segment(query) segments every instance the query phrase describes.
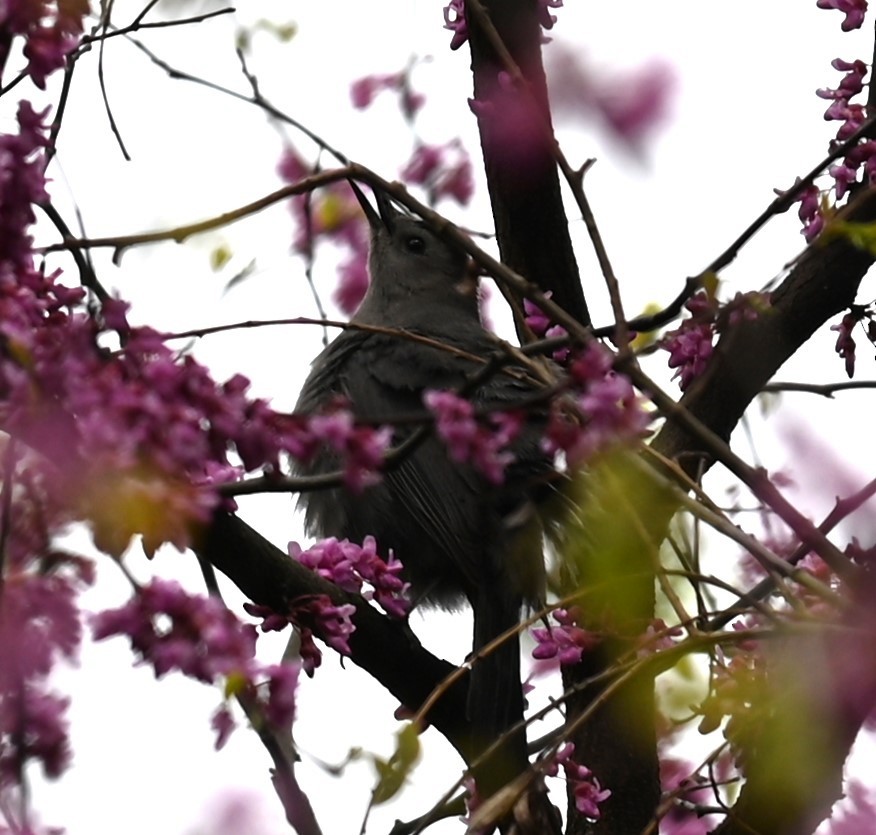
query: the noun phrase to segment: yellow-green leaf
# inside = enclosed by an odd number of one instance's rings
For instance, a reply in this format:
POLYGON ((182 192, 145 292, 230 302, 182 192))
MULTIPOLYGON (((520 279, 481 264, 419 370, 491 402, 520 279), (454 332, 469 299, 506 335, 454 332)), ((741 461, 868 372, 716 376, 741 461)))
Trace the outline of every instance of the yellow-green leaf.
POLYGON ((214 272, 218 272, 230 261, 233 256, 231 249, 227 244, 221 244, 213 249, 210 254, 210 264, 211 268, 214 272))
POLYGON ((373 803, 377 804, 385 802, 395 796, 399 791, 418 760, 420 751, 419 736, 415 723, 408 723, 398 732, 396 749, 388 761, 374 756, 374 763, 378 776, 378 781, 373 791, 373 803))
POLYGON ((843 238, 854 246, 876 256, 876 222, 867 222, 867 223, 836 220, 827 225, 822 236, 826 240, 838 238, 843 238))

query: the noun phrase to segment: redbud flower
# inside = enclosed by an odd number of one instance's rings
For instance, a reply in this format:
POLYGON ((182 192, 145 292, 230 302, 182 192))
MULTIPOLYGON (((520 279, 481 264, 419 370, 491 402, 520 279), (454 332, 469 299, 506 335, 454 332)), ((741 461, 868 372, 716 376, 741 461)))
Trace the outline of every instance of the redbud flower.
POLYGON ((860 319, 860 315, 852 310, 844 315, 840 323, 829 328, 838 333, 835 350, 844 361, 847 375, 851 379, 854 374, 856 345, 853 336, 854 327, 860 319))
POLYGON ((665 336, 662 344, 670 353, 668 364, 670 368, 677 368, 673 378, 678 378, 680 390, 685 390, 693 380, 702 374, 712 354, 714 334, 713 328, 708 322, 690 327, 679 328, 665 336))
POLYGON ((340 541, 333 537, 322 540, 304 552, 296 542, 288 543, 291 557, 349 593, 362 593, 364 583, 370 585, 374 590, 365 590, 365 599, 373 599, 390 615, 403 617, 411 606, 405 596, 409 586, 401 578, 402 564, 391 555, 385 562, 377 553, 377 545, 373 536, 366 536, 361 546, 346 540, 340 541))
POLYGON ((360 492, 369 486, 376 484, 380 479, 380 469, 383 465, 384 457, 392 439, 392 431, 390 427, 375 428, 357 425, 351 412, 345 409, 337 409, 331 412, 314 416, 310 419, 309 428, 314 438, 324 443, 335 452, 341 455, 344 471, 345 484, 353 491, 360 492))
POLYGON ((367 76, 357 80, 351 86, 351 98, 353 105, 356 109, 364 109, 370 106, 373 101, 380 92, 387 90, 400 94, 403 113, 408 120, 412 119, 425 102, 424 96, 411 90, 409 80, 409 70, 396 73, 367 76))
POLYGON ((431 145, 419 143, 410 158, 401 171, 401 177, 405 182, 422 186, 428 190, 431 200, 436 201, 444 197, 451 197, 461 205, 467 205, 474 191, 474 185, 470 158, 458 139, 443 145, 431 145))
POLYGON ((868 5, 867 0, 817 0, 817 7, 823 9, 835 9, 844 13, 845 17, 841 25, 842 31, 850 31, 859 28, 863 23, 868 5))
POLYGON ((547 627, 533 627, 531 633, 537 644, 532 653, 533 658, 540 660, 556 658, 561 666, 579 663, 585 652, 589 651, 599 643, 599 638, 583 629, 577 625, 577 614, 576 610, 556 609, 551 613, 556 623, 547 627))
POLYGON ((518 434, 523 423, 523 417, 512 413, 495 413, 490 415, 486 422, 479 421, 475 418, 473 405, 468 400, 448 391, 427 390, 423 398, 426 405, 436 417, 436 431, 445 443, 452 458, 457 461, 471 463, 490 483, 501 484, 504 480, 505 468, 515 459, 509 447, 518 434))
POLYGON ((126 635, 143 662, 152 664, 157 678, 173 670, 178 670, 188 676, 209 683, 215 682, 219 676, 226 676, 248 670, 254 657, 256 634, 253 627, 243 623, 217 598, 189 594, 174 581, 154 578, 125 605, 96 614, 92 619, 94 640, 102 640, 115 635, 126 635))
POLYGON ((466 42, 468 38, 468 31, 465 15, 464 0, 451 0, 443 11, 444 19, 445 23, 444 28, 454 32, 450 45, 451 50, 456 50, 466 42))
POLYGON ((563 769, 565 778, 572 788, 576 809, 585 816, 593 820, 598 820, 601 816, 600 805, 611 796, 612 792, 606 789, 602 789, 598 780, 589 768, 571 760, 575 750, 575 743, 567 742, 555 753, 553 760, 546 766, 545 773, 551 776, 556 776, 560 767, 563 769))

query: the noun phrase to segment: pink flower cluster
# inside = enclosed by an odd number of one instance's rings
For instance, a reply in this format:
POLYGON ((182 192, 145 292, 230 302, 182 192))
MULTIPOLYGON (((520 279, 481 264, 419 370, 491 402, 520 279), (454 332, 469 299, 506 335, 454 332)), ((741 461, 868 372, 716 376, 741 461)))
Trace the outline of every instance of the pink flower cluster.
POLYGON ((314 641, 314 631, 318 632, 323 641, 341 654, 349 655, 351 651, 347 639, 356 630, 351 618, 355 611, 355 606, 351 604, 336 605, 327 595, 302 595, 292 602, 290 610, 284 614, 265 606, 245 603, 244 608, 249 614, 263 619, 260 628, 262 632, 281 631, 291 624, 297 630, 300 643, 299 653, 305 673, 312 677, 316 668, 322 664, 322 654, 314 641))
POLYGON ((333 537, 322 540, 305 551, 295 542, 288 543, 291 557, 347 592, 361 594, 365 583, 372 588, 364 592, 365 599, 373 599, 390 616, 404 618, 410 610, 410 601, 405 597, 410 585, 401 579, 402 563, 391 554, 386 562, 377 553, 377 546, 374 537, 366 536, 361 546, 346 540, 338 540, 333 537))
POLYGON ((474 185, 471 160, 458 138, 443 145, 433 145, 418 143, 411 157, 401 171, 401 179, 407 183, 422 186, 427 192, 430 205, 443 198, 451 198, 463 206, 467 205, 474 193, 474 185))
MULTIPOLYGON (((536 337, 543 338, 563 337, 567 335, 567 331, 561 325, 553 324, 552 320, 546 315, 536 303, 524 298, 524 308, 525 322, 536 337)), ((564 362, 570 356, 569 348, 562 348, 553 352, 552 357, 556 362, 564 362)), ((551 298, 552 292, 545 293, 546 298, 551 298)))
POLYGON ((610 72, 585 63, 579 52, 561 44, 554 44, 546 54, 548 79, 553 116, 579 122, 586 119, 594 119, 606 127, 611 137, 620 141, 629 150, 639 152, 645 142, 666 119, 675 85, 675 77, 670 67, 663 63, 654 61, 629 70, 610 72))
MULTIPOLYGON (((48 112, 36 113, 28 101, 22 101, 19 105, 17 117, 19 133, 0 135, 0 181, 4 185, 0 192, 0 289, 10 293, 9 286, 19 279, 29 291, 45 295, 42 278, 34 268, 31 250, 32 241, 27 230, 36 221, 33 206, 46 200, 43 151, 48 142, 47 130, 42 121, 48 112)), ((62 304, 58 299, 52 306, 49 299, 44 299, 49 309, 22 311, 16 323, 20 327, 27 327, 35 316, 40 318, 62 304)))
POLYGON ((444 22, 444 28, 453 33, 450 45, 450 50, 455 50, 462 46, 468 39, 468 28, 465 13, 465 0, 451 0, 443 10, 444 22))
POLYGON ((661 820, 661 831, 665 831, 668 835, 705 835, 714 829, 715 822, 703 817, 697 806, 710 807, 714 799, 714 790, 711 785, 692 772, 694 768, 692 764, 665 753, 660 759, 660 774, 664 795, 672 795, 678 802, 672 804, 661 820))
POLYGON ((679 626, 669 627, 662 618, 654 618, 638 641, 637 657, 647 657, 662 650, 670 649, 677 646, 675 639, 683 636, 683 629, 679 626))
POLYGON ((703 373, 713 352, 715 338, 726 329, 744 320, 753 320, 770 305, 768 295, 761 293, 736 294, 730 301, 721 304, 713 293, 701 289, 684 304, 690 315, 678 328, 665 334, 659 345, 670 353, 668 366, 677 369, 672 379, 679 378, 679 387, 683 391, 703 373))
POLYGON ((568 363, 571 386, 569 396, 554 400, 544 441, 545 448, 550 453, 564 452, 570 466, 575 467, 585 462, 595 455, 616 446, 637 441, 646 433, 651 417, 645 410, 643 401, 636 393, 628 377, 613 370, 613 354, 598 342, 593 341, 568 363))
POLYGON ((0 8, 0 78, 6 64, 14 38, 18 36, 24 39, 23 53, 28 62, 25 72, 40 89, 45 89, 47 76, 65 65, 67 55, 78 45, 83 29, 83 19, 89 10, 89 0, 6 0, 0 8))
POLYGON ((48 689, 48 679, 56 662, 61 659, 74 659, 81 641, 81 626, 77 601, 77 594, 94 580, 92 563, 58 554, 43 553, 45 573, 37 573, 25 567, 6 572, 0 591, 0 774, 0 790, 20 782, 28 762, 39 763, 47 777, 58 777, 69 763, 70 754, 65 713, 70 701, 48 689))
MULTIPOLYGON (((852 99, 863 92, 869 67, 864 61, 835 58, 830 66, 844 74, 835 88, 818 88, 816 95, 831 102, 824 114, 825 120, 840 122, 835 138, 831 142, 831 150, 848 140, 867 122, 868 115, 865 103, 852 103, 852 99)), ((831 165, 828 172, 833 181, 830 189, 837 202, 844 197, 863 171, 863 182, 871 184, 876 181, 876 140, 865 138, 852 147, 842 160, 831 165)), ((825 227, 822 191, 815 185, 811 185, 800 193, 798 215, 803 224, 802 233, 808 242, 814 240, 825 227)), ((834 9, 844 13, 843 32, 860 28, 864 21, 868 6, 867 0, 818 0, 817 7, 824 9, 834 9)))
POLYGON ((410 71, 406 71, 389 74, 378 74, 364 77, 357 80, 351 86, 351 98, 353 106, 357 109, 365 109, 369 107, 380 92, 385 91, 395 92, 399 95, 402 112, 408 121, 413 120, 417 113, 425 103, 425 96, 412 90, 410 82, 410 71))
MULTIPOLYGON (((815 185, 811 185, 801 192, 799 199, 798 217, 803 225, 801 231, 807 242, 813 241, 823 230, 825 223, 822 201, 823 199, 821 190, 815 185)), ((781 190, 775 189, 776 194, 783 194, 781 190)))
POLYGON ((572 758, 575 751, 575 745, 571 742, 567 742, 557 751, 552 760, 546 767, 545 772, 548 776, 557 776, 561 767, 567 782, 571 785, 576 809, 583 815, 593 820, 598 820, 601 816, 600 805, 610 797, 612 793, 609 789, 602 789, 598 780, 587 767, 575 762, 572 758))
MULTIPOLYGON (((861 60, 847 61, 836 57, 830 65, 845 74, 836 88, 823 88, 816 91, 818 96, 831 102, 824 114, 825 120, 840 122, 833 145, 837 145, 851 138, 866 122, 868 115, 864 104, 853 104, 850 100, 864 90, 864 79, 870 68, 861 60)), ((876 177, 876 140, 864 139, 852 148, 840 163, 834 163, 828 170, 834 181, 834 192, 837 200, 842 199, 851 185, 857 181, 858 173, 863 167, 866 182, 873 182, 876 177)))
POLYGON ((861 27, 863 23, 868 6, 868 0, 817 0, 817 7, 823 9, 834 9, 843 12, 845 17, 841 25, 842 31, 850 31, 861 27))
MULTIPOLYGON (((311 416, 307 419, 306 430, 314 446, 325 445, 338 455, 343 463, 345 484, 354 492, 360 492, 367 487, 376 484, 380 479, 379 471, 383 464, 385 454, 392 440, 392 430, 388 427, 375 428, 357 425, 353 414, 346 408, 336 406, 327 412, 311 416)), ((306 460, 308 456, 299 454, 299 458, 306 460)))
MULTIPOLYGON (((330 241, 346 251, 346 256, 339 266, 339 282, 333 298, 343 313, 352 314, 363 300, 369 281, 367 268, 369 237, 368 229, 357 200, 350 186, 344 182, 337 182, 316 193, 299 195, 292 198, 290 204, 296 230, 293 246, 296 252, 311 260, 316 246, 320 240, 330 241)), ((307 164, 294 148, 287 147, 279 163, 278 172, 283 182, 295 183, 315 173, 315 168, 307 164)))
POLYGON ((698 293, 687 302, 685 306, 693 314, 676 329, 666 334, 661 342, 661 347, 669 351, 668 367, 676 369, 673 379, 679 379, 679 387, 683 391, 697 378, 703 373, 713 352, 715 333, 714 313, 711 309, 711 302, 706 301, 710 308, 710 315, 704 315, 705 307, 701 304, 706 298, 705 294, 698 293))
MULTIPOLYGON (((174 670, 206 683, 224 682, 226 691, 233 694, 245 694, 252 698, 268 722, 278 729, 289 730, 294 719, 295 693, 298 677, 298 664, 264 665, 255 660, 256 629, 251 625, 243 623, 217 598, 189 594, 173 581, 155 578, 139 590, 126 605, 94 615, 92 625, 94 640, 101 640, 117 635, 126 636, 143 663, 151 664, 158 678, 174 670)), ((222 746, 234 724, 226 707, 222 707, 212 721, 217 733, 217 748, 222 746)))
POLYGON ((577 626, 580 614, 576 606, 569 609, 558 608, 551 613, 556 623, 546 627, 533 627, 531 633, 537 644, 532 653, 533 658, 540 660, 557 659, 560 665, 571 665, 579 663, 584 653, 594 648, 599 642, 599 637, 577 626))
POLYGON ((493 412, 484 420, 480 420, 475 416, 473 403, 449 391, 426 390, 422 399, 435 416, 437 433, 447 446, 451 456, 455 461, 469 463, 483 475, 490 483, 498 485, 504 481, 506 467, 515 459, 509 447, 520 432, 524 418, 522 414, 507 412, 493 412))
POLYGON ((277 470, 282 452, 307 457, 320 440, 303 420, 274 413, 264 401, 247 398, 248 381, 239 375, 218 386, 204 367, 189 357, 179 359, 149 327, 124 331, 124 348, 111 356, 98 346, 106 328, 86 313, 61 307, 80 297, 38 273, 18 273, 14 279, 0 285, 0 331, 9 349, 0 361, 0 419, 4 428, 41 451, 62 476, 57 486, 81 516, 91 519, 98 542, 112 553, 120 553, 133 533, 143 533, 147 550, 169 540, 181 548, 188 545, 191 525, 205 521, 218 500, 215 490, 197 483, 216 482, 217 464, 230 474, 228 454, 235 451, 248 471, 261 467, 277 470))

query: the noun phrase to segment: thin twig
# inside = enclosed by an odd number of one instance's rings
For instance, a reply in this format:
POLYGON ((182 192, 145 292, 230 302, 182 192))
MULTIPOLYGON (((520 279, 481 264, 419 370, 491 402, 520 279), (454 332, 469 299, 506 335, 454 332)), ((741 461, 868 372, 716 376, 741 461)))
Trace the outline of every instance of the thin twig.
MULTIPOLYGON (((713 631, 724 628, 739 612, 739 604, 753 605, 765 598, 775 590, 776 582, 774 575, 764 579, 753 588, 739 596, 737 603, 715 616, 702 628, 706 631, 713 631)), ((876 494, 876 479, 873 479, 859 491, 845 499, 838 499, 833 508, 817 528, 826 535, 841 521, 855 511, 876 494)), ((795 565, 810 552, 811 547, 804 541, 790 554, 786 561, 790 565, 795 565)))
POLYGON ((255 106, 276 119, 293 127, 345 166, 350 160, 340 151, 331 146, 327 141, 295 119, 276 107, 260 94, 248 96, 219 84, 179 69, 160 58, 136 38, 128 37, 129 42, 139 49, 155 64, 167 73, 170 78, 191 82, 255 106))
POLYGON ((776 381, 763 386, 761 392, 779 393, 784 392, 798 392, 816 394, 829 398, 833 398, 834 393, 841 391, 871 389, 876 388, 876 381, 844 381, 835 383, 819 384, 812 384, 793 382, 776 381))

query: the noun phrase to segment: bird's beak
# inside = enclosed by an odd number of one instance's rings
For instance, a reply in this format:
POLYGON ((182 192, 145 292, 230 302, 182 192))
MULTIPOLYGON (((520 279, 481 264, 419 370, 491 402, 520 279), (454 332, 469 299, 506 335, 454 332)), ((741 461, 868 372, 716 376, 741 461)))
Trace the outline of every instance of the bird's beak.
POLYGON ((388 196, 378 189, 374 189, 375 200, 377 204, 377 212, 358 186, 353 180, 348 180, 349 184, 361 207, 372 230, 376 232, 382 229, 392 230, 394 220, 398 213, 392 205, 388 196))
POLYGON ((399 214, 398 210, 394 208, 388 196, 383 192, 379 190, 375 190, 375 197, 377 204, 379 215, 385 227, 391 232, 393 228, 395 220, 399 214))

